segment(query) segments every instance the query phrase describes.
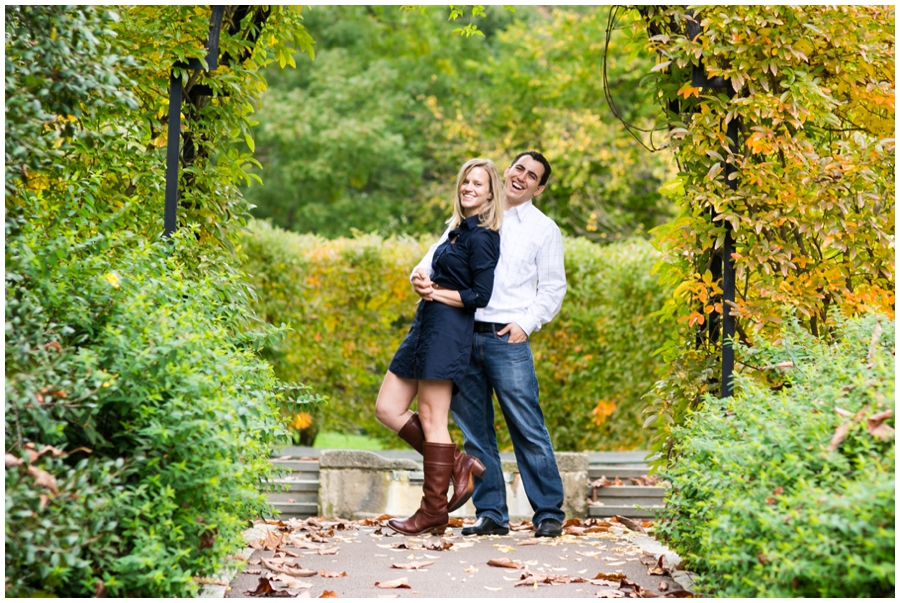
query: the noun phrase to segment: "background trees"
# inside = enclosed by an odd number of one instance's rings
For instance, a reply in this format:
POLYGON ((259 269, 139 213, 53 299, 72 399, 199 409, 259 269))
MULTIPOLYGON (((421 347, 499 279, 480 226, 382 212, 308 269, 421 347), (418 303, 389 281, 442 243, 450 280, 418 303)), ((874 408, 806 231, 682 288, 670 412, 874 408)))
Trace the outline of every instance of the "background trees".
MULTIPOLYGON (((670 176, 665 157, 644 153, 611 114, 604 99, 602 59, 608 8, 585 7, 570 9, 518 8, 514 14, 494 6, 477 23, 484 37, 461 38, 450 34, 457 24, 447 22, 445 12, 436 10, 403 12, 395 7, 317 7, 308 13, 305 25, 316 40, 317 59, 290 72, 271 74, 272 88, 264 98, 255 137, 265 186, 250 185, 245 194, 259 207, 253 213, 292 230, 331 236, 347 235, 352 228, 385 233, 439 232, 449 210, 447 185, 459 165, 471 156, 488 156, 504 165, 520 150, 538 148, 550 158, 554 170, 553 183, 537 203, 568 232, 597 240, 610 240, 642 232, 665 221, 672 208, 657 190, 670 176)), ((648 56, 621 53, 627 32, 614 31, 609 69, 609 90, 628 121, 647 127, 654 112, 652 99, 638 93, 638 81, 652 65, 648 56)))

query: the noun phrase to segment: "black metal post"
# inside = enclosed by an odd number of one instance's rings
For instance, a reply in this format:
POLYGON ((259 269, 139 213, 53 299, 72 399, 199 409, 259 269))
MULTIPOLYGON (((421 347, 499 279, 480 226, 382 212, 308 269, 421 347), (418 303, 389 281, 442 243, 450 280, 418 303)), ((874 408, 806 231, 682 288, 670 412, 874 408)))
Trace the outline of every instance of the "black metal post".
POLYGON ((178 182, 180 144, 181 110, 183 86, 180 76, 176 76, 173 69, 170 76, 169 94, 170 93, 168 120, 166 183, 164 225, 164 237, 169 238, 177 228, 178 182))
MULTIPOLYGON (((732 256, 734 252, 734 244, 731 224, 727 221, 723 221, 726 230, 723 248, 723 275, 722 280, 723 296, 722 313, 723 317, 722 340, 722 369, 721 398, 733 396, 733 379, 734 357, 733 341, 735 334, 735 321, 730 304, 734 304, 735 296, 735 275, 734 260, 732 256)), ((727 135, 731 142, 730 145, 733 157, 737 154, 738 148, 737 141, 739 126, 738 120, 735 118, 728 124, 727 135)), ((737 171, 733 164, 726 164, 724 171, 727 184, 732 191, 736 190, 738 185, 737 180, 731 176, 737 171)))
MULTIPOLYGON (((726 230, 722 254, 722 287, 723 291, 722 318, 721 398, 733 396, 733 382, 734 356, 733 341, 735 333, 735 320, 731 312, 731 306, 735 299, 735 274, 733 254, 734 250, 734 242, 731 224, 724 220, 723 225, 726 230)), ((692 69, 692 87, 725 88, 730 98, 734 94, 729 81, 719 76, 709 79, 701 62, 692 69)), ((730 140, 730 148, 734 156, 738 151, 738 139, 739 123, 736 117, 728 124, 727 135, 730 140)), ((737 169, 731 164, 726 163, 723 170, 727 186, 732 190, 736 190, 738 185, 737 179, 731 176, 737 169)), ((689 37, 693 39, 701 33, 697 22, 688 22, 689 37)))
MULTIPOLYGON (((170 74, 167 148, 166 163, 166 185, 164 219, 164 238, 169 238, 177 228, 177 211, 179 194, 178 187, 178 180, 180 160, 181 108, 183 96, 183 84, 180 77, 176 77, 174 68, 170 74)), ((207 45, 207 64, 209 70, 216 69, 218 61, 218 45, 225 9, 225 5, 217 5, 212 7, 207 45)), ((179 62, 174 66, 196 70, 204 68, 198 59, 190 59, 188 63, 179 62)))

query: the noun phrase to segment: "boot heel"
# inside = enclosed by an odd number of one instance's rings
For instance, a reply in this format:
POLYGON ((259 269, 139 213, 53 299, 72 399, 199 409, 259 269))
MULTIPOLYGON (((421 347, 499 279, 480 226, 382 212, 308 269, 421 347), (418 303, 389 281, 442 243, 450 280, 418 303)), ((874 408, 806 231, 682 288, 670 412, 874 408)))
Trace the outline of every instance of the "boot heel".
POLYGON ((434 536, 442 536, 445 532, 449 524, 448 524, 441 527, 438 527, 431 529, 431 534, 434 536))
POLYGON ((473 462, 471 472, 473 474, 477 477, 482 477, 486 471, 486 467, 476 458, 473 457, 473 462))

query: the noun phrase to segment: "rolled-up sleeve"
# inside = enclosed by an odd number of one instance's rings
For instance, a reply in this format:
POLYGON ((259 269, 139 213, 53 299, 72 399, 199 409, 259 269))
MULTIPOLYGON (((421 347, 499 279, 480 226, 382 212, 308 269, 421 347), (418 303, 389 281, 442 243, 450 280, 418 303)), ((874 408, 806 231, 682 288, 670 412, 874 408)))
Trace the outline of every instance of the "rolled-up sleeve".
POLYGON ((500 240, 498 232, 491 230, 480 228, 473 232, 473 235, 470 240, 469 267, 472 277, 473 284, 471 288, 458 291, 465 308, 473 312, 477 309, 486 307, 492 295, 494 279, 494 272, 499 259, 500 247, 500 240))

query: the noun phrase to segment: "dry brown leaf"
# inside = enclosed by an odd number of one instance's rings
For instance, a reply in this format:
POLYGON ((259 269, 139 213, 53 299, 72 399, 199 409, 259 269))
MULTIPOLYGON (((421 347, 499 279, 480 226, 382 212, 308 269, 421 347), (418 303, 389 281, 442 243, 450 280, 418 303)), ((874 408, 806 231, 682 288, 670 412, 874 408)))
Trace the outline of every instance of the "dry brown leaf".
POLYGON ((658 587, 658 590, 663 591, 667 591, 669 586, 667 582, 665 581, 661 581, 658 587))
POLYGON ((845 439, 852 424, 848 422, 841 425, 837 428, 827 449, 830 452, 836 450, 845 439))
POLYGON ((867 429, 870 434, 876 438, 886 440, 894 436, 894 429, 883 421, 892 417, 894 413, 889 409, 876 414, 868 418, 867 423, 867 429))
POLYGON ((5 467, 18 466, 22 464, 22 460, 15 456, 9 453, 5 453, 5 467))
POLYGON ((497 592, 502 590, 502 587, 493 587, 485 586, 484 588, 491 591, 497 592))
POLYGON ((28 474, 32 475, 35 479, 35 485, 45 487, 55 494, 59 494, 56 478, 48 472, 35 466, 28 466, 28 474))
POLYGON ((94 598, 105 598, 107 595, 107 590, 103 581, 98 579, 95 583, 95 587, 94 598))
POLYGON ((279 590, 273 587, 269 579, 262 576, 259 580, 257 587, 254 591, 246 591, 246 595, 257 597, 289 597, 293 598, 294 596, 286 590, 279 590))
POLYGON ((322 577, 329 578, 333 578, 346 577, 347 575, 346 571, 338 572, 328 572, 323 569, 317 574, 322 577))
POLYGON ((498 567, 516 569, 522 569, 526 566, 518 562, 513 561, 507 557, 496 559, 492 559, 487 562, 487 566, 498 567))
POLYGON ((518 543, 517 542, 518 546, 528 546, 541 544, 541 541, 537 539, 531 539, 529 540, 525 540, 518 543))
POLYGON ((333 555, 337 554, 340 549, 339 545, 334 547, 326 549, 321 549, 321 548, 317 550, 318 555, 333 555))
POLYGON ((639 532, 644 533, 645 531, 642 524, 638 521, 622 516, 618 515, 614 515, 613 519, 629 528, 630 530, 639 532))
POLYGON ((626 575, 621 573, 606 573, 600 572, 593 578, 596 580, 604 580, 615 581, 617 582, 626 579, 626 575))
POLYGON ((648 575, 657 575, 666 576, 670 575, 670 569, 668 565, 665 560, 665 555, 661 555, 656 565, 648 570, 648 575))
POLYGON ((466 573, 477 573, 478 571, 478 569, 473 566, 469 565, 471 566, 462 570, 466 573))
POLYGON ((415 561, 408 563, 395 563, 390 566, 392 568, 399 569, 416 570, 435 564, 431 561, 415 561))
POLYGON ((312 583, 302 581, 297 578, 284 573, 275 574, 275 579, 285 584, 288 588, 295 589, 308 589, 312 587, 312 583))
POLYGON ((325 590, 323 592, 318 598, 339 598, 337 594, 333 591, 325 590))
POLYGON ((438 537, 434 537, 427 539, 423 546, 427 550, 432 550, 439 551, 446 550, 450 549, 453 545, 453 543, 445 539, 438 537))
POLYGON ((615 589, 604 589, 597 592, 595 596, 597 598, 625 598, 625 593, 619 590, 615 589))
POLYGON ((686 590, 676 590, 663 595, 664 598, 695 598, 693 593, 686 590))
POLYGON ((411 587, 408 583, 406 577, 403 577, 385 582, 376 582, 375 585, 377 588, 388 589, 392 589, 401 588, 410 589, 411 587))

